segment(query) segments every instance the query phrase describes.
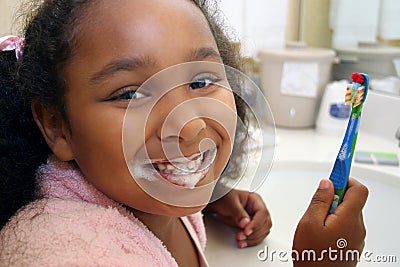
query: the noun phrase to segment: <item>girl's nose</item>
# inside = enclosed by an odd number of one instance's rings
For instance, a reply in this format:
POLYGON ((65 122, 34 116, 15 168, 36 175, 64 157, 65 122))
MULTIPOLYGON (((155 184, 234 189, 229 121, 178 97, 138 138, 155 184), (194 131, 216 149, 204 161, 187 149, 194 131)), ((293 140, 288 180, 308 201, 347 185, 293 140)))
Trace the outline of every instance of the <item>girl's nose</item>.
POLYGON ((159 135, 163 141, 180 139, 179 140, 188 142, 196 139, 207 126, 203 118, 199 117, 187 120, 186 116, 181 116, 181 118, 177 117, 171 117, 166 120, 161 129, 159 129, 159 135))
POLYGON ((178 139, 181 141, 191 141, 198 137, 199 135, 207 126, 203 116, 201 117, 203 106, 196 103, 196 98, 192 98, 187 92, 185 87, 178 88, 166 94, 163 99, 159 102, 160 106, 159 107, 162 112, 158 114, 164 114, 159 119, 158 135, 161 140, 166 141, 172 139, 178 139))
POLYGON ((201 118, 196 118, 186 123, 181 130, 178 137, 184 141, 189 141, 193 140, 198 136, 200 135, 201 131, 205 129, 206 128, 206 124, 204 120, 201 118))

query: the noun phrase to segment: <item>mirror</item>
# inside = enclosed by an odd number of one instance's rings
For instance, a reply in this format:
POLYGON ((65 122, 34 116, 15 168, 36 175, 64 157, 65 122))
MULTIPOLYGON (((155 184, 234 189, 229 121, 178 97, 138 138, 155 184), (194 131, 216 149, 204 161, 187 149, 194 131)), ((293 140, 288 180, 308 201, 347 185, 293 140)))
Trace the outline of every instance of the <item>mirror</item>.
POLYGON ((395 13, 400 11, 400 1, 384 0, 357 0, 353 1, 329 0, 289 0, 288 30, 286 39, 295 41, 300 40, 311 46, 333 48, 337 53, 340 63, 333 66, 333 76, 335 80, 346 78, 346 73, 359 72, 364 72, 369 74, 371 78, 371 89, 378 92, 400 97, 400 31, 395 13), (354 16, 357 12, 356 6, 364 6, 360 16, 354 16), (355 34, 350 34, 349 29, 345 29, 353 27, 359 31, 355 34), (351 21, 352 17, 359 21, 351 21), (355 8, 348 11, 349 7, 355 8), (368 22, 364 18, 368 18, 368 22))

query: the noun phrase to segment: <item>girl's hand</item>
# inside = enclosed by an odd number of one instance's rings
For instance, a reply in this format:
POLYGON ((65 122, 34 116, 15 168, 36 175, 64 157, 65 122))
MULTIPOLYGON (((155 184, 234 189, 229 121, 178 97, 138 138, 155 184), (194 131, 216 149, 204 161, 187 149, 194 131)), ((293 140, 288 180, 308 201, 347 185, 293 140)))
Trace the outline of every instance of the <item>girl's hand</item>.
POLYGON ((294 266, 317 266, 321 267, 326 266, 332 267, 337 266, 344 267, 356 266, 357 259, 353 260, 350 252, 356 252, 361 258, 361 253, 364 246, 364 240, 366 233, 363 220, 362 211, 368 195, 368 189, 354 179, 349 179, 348 188, 343 201, 332 214, 327 215, 333 199, 334 191, 332 182, 328 180, 322 180, 319 187, 312 199, 310 205, 299 223, 296 230, 293 246, 293 250, 298 252, 299 257, 298 261, 294 260, 294 266), (317 261, 308 258, 310 250, 315 251, 317 261), (340 256, 342 250, 343 254, 342 260, 340 256), (308 253, 303 253, 306 249, 308 253))
POLYGON ((249 246, 253 246, 258 244, 269 234, 272 224, 269 212, 266 207, 264 202, 258 194, 244 191, 232 189, 230 192, 220 199, 210 204, 206 207, 205 212, 210 212, 215 213, 220 220, 231 226, 237 227, 241 230, 236 235, 237 244, 240 249, 249 246))

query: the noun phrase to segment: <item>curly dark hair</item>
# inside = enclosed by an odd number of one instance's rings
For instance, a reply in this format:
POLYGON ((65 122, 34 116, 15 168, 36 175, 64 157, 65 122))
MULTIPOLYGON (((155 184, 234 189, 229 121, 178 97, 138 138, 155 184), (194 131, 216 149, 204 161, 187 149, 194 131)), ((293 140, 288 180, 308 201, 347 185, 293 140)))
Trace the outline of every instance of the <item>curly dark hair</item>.
MULTIPOLYGON (((45 107, 54 112, 58 112, 68 122, 65 105, 65 94, 67 85, 63 76, 64 67, 71 56, 76 43, 76 38, 79 27, 84 15, 96 0, 45 0, 43 1, 33 1, 28 5, 23 3, 24 9, 29 10, 29 14, 24 22, 23 35, 25 42, 22 58, 17 62, 14 51, 0 52, 0 227, 4 226, 17 210, 38 197, 36 193, 35 172, 40 164, 45 163, 51 151, 47 145, 33 118, 31 109, 32 101, 38 101, 45 107)), ((218 46, 224 64, 236 69, 241 69, 241 59, 237 52, 236 46, 225 33, 220 14, 213 1, 201 0, 192 0, 202 11, 207 19, 218 46)), ((242 100, 235 95, 239 116, 244 121, 245 114, 242 100)))

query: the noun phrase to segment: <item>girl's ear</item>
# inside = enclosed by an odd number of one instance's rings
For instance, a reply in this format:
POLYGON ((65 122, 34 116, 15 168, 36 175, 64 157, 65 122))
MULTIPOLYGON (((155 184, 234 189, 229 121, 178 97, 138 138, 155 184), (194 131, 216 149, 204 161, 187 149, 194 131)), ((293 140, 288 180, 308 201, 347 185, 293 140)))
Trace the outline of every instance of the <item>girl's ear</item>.
POLYGON ((74 159, 71 147, 68 138, 70 135, 68 128, 66 125, 65 121, 62 117, 58 112, 52 112, 42 104, 37 101, 33 101, 31 107, 33 117, 49 147, 57 158, 62 161, 70 161, 74 159))

